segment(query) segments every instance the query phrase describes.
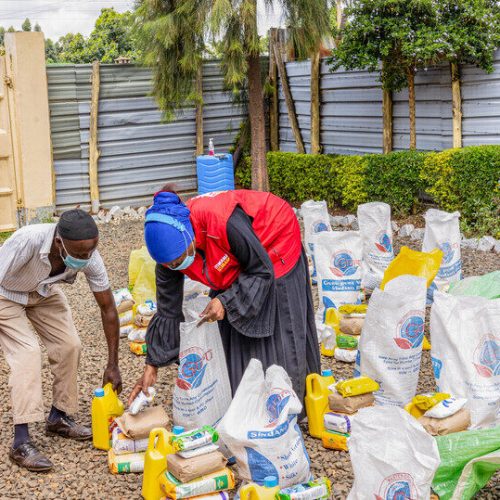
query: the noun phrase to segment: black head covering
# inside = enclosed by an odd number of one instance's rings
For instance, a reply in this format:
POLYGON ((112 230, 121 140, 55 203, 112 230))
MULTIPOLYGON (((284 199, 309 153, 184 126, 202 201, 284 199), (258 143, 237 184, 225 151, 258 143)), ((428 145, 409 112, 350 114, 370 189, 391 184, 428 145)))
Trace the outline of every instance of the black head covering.
POLYGON ((63 239, 75 241, 88 240, 98 237, 98 228, 93 218, 86 212, 80 209, 75 209, 64 212, 61 216, 57 226, 58 232, 63 239))

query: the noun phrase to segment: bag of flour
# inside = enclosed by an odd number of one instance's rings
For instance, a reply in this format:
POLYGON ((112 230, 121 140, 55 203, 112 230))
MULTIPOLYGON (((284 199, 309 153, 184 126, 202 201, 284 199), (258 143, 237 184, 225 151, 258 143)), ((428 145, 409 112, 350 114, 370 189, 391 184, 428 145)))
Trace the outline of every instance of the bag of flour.
POLYGON ((436 382, 440 392, 447 392, 458 398, 467 398, 467 406, 471 412, 472 430, 500 424, 500 299, 489 300, 482 297, 454 296, 436 291, 431 311, 430 328, 432 343, 431 355, 436 382))
POLYGON ((304 240, 306 252, 311 258, 313 265, 313 269, 311 277, 315 283, 316 274, 314 250, 313 244, 315 235, 321 232, 327 231, 331 231, 330 218, 328 213, 326 201, 320 201, 308 200, 301 205, 301 212, 304 224, 304 240))
POLYGON ((363 246, 363 258, 362 262, 363 272, 362 286, 367 289, 373 290, 379 286, 382 280, 384 272, 394 257, 391 218, 391 209, 388 204, 380 202, 372 202, 359 205, 357 212, 360 234, 363 246))
POLYGON ((261 361, 252 358, 245 372, 230 407, 218 427, 219 435, 236 459, 239 468, 240 478, 245 481, 251 481, 263 485, 266 476, 274 476, 278 478, 280 487, 286 487, 308 481, 310 477, 310 463, 301 432, 297 422, 297 416, 301 413, 302 405, 294 391, 289 377, 282 367, 273 365, 264 372, 261 361))
POLYGON ((425 278, 403 274, 387 283, 384 290, 376 289, 371 297, 358 347, 357 372, 376 380, 380 385, 380 390, 375 393, 376 404, 403 406, 415 396, 418 381, 424 333, 426 297, 426 282, 425 278))
MULTIPOLYGON (((223 347, 217 323, 205 323, 198 327, 199 314, 209 298, 204 298, 198 308, 186 311, 186 319, 198 318, 188 322, 180 324, 180 345, 178 375, 173 393, 173 417, 175 425, 181 425, 189 430, 207 425, 214 426, 222 418, 230 404, 232 395, 223 347)), ((196 303, 199 299, 195 299, 191 305, 196 303)))
POLYGON ((429 499, 432 480, 440 462, 439 454, 435 439, 426 432, 416 419, 400 408, 392 407, 374 407, 361 410, 352 420, 351 436, 348 442, 349 452, 354 474, 354 483, 347 500, 364 500, 368 499, 383 500, 407 499, 412 500, 429 499))
POLYGON ((424 216, 426 224, 422 247, 422 252, 429 252, 436 248, 442 249, 444 255, 439 270, 435 279, 430 288, 431 293, 429 298, 432 302, 432 295, 435 290, 446 291, 449 284, 460 280, 462 275, 461 248, 461 239, 459 223, 460 213, 456 212, 450 213, 435 209, 429 209, 424 216))
POLYGON ((362 252, 362 247, 359 232, 355 231, 347 231, 343 232, 322 232, 315 237, 314 248, 320 303, 320 309, 336 308, 345 304, 356 304, 361 302, 361 284, 362 272, 361 268, 362 252))

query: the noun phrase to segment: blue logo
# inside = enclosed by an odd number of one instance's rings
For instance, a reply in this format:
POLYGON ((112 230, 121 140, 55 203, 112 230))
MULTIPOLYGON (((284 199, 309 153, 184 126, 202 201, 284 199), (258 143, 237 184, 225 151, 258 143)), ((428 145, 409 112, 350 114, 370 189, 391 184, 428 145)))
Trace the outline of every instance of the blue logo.
POLYGON ((212 352, 211 350, 204 352, 199 347, 192 347, 187 350, 180 353, 179 358, 180 362, 178 370, 178 377, 175 384, 181 389, 188 390, 196 388, 200 386, 206 371, 208 361, 212 360, 212 352))
POLYGON ((272 462, 263 455, 255 450, 249 447, 244 447, 247 454, 248 461, 247 461, 252 481, 258 484, 263 485, 264 483, 264 479, 269 476, 274 476, 278 478, 280 477, 278 472, 272 462))
POLYGON ((411 475, 406 473, 396 473, 384 479, 379 489, 379 493, 374 495, 376 500, 412 500, 417 498, 417 493, 415 483, 411 475))
POLYGON ((289 391, 283 390, 278 390, 278 392, 272 393, 268 398, 266 402, 266 408, 269 418, 269 423, 267 427, 275 425, 290 399, 290 395, 289 391))
POLYGON ((454 256, 454 251, 450 243, 449 242, 445 242, 439 245, 438 245, 443 254, 442 264, 447 264, 451 262, 454 256))
POLYGON ((398 336, 394 340, 397 345, 402 349, 409 349, 419 347, 423 341, 424 331, 424 326, 425 322, 421 311, 410 311, 401 321, 398 326, 398 336))
POLYGON ((486 378, 489 378, 500 375, 500 340, 493 335, 487 334, 482 337, 474 353, 474 365, 479 375, 486 378))
POLYGON ((312 233, 318 233, 323 232, 331 230, 330 229, 327 224, 323 221, 317 221, 312 224, 312 233))
POLYGON ((437 358, 433 357, 431 357, 433 370, 435 378, 437 381, 440 377, 441 371, 443 364, 441 360, 437 358))
POLYGON ((331 270, 333 274, 339 277, 351 276, 357 272, 359 265, 359 261, 355 261, 351 255, 351 254, 344 250, 333 255, 332 264, 331 270))
POLYGON ((375 242, 375 245, 380 252, 385 253, 392 253, 393 249, 392 242, 390 237, 386 232, 382 231, 378 236, 378 242, 375 242))

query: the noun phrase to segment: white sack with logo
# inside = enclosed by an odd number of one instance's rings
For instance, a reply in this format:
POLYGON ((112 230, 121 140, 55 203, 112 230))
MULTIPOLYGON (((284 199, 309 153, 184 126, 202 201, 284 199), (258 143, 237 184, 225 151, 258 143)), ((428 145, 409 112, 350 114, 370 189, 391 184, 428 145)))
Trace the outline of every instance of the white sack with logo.
POLYGON ((230 404, 232 395, 223 347, 217 323, 205 323, 198 327, 199 315, 211 299, 205 296, 201 295, 186 302, 184 310, 186 322, 180 324, 180 345, 178 374, 173 393, 173 419, 175 425, 182 425, 188 430, 207 425, 214 426, 222 418, 230 404))
POLYGON ((429 252, 436 248, 442 249, 444 255, 440 268, 436 277, 429 289, 429 302, 432 302, 432 296, 435 290, 446 291, 450 283, 461 280, 462 274, 461 247, 461 237, 459 224, 460 212, 455 212, 451 213, 435 209, 429 209, 424 216, 426 222, 422 248, 422 252, 429 252))
POLYGON ((430 329, 432 344, 431 355, 436 383, 440 392, 447 392, 458 398, 468 399, 467 407, 471 410, 471 429, 500 425, 500 299, 491 300, 481 297, 457 296, 436 292, 434 296, 434 303, 431 310, 430 329))
POLYGON ((430 498, 432 480, 440 462, 439 453, 435 439, 427 433, 418 421, 402 409, 394 407, 373 407, 360 410, 352 420, 351 436, 348 441, 349 452, 354 474, 354 483, 347 500, 360 500, 373 499, 377 500, 408 499, 417 500, 430 498))
POLYGON ((372 202, 359 205, 357 213, 360 234, 363 246, 363 258, 362 262, 363 272, 362 286, 372 291, 379 286, 381 282, 386 269, 394 257, 391 218, 391 208, 388 204, 381 202, 372 202))
POLYGON ((326 201, 319 201, 309 200, 301 204, 301 214, 303 218, 304 226, 304 240, 306 252, 311 258, 313 263, 313 270, 311 274, 314 282, 316 275, 314 249, 313 242, 316 234, 323 232, 331 231, 330 219, 327 207, 326 201))
POLYGON ((261 361, 252 358, 245 372, 230 407, 218 427, 219 435, 237 461, 240 478, 245 481, 252 481, 262 485, 266 476, 276 476, 281 487, 291 486, 310 480, 310 463, 301 432, 296 419, 302 410, 302 404, 293 390, 290 378, 282 367, 273 365, 264 372, 261 361))
POLYGON ((359 232, 355 231, 344 231, 342 232, 324 232, 316 235, 314 245, 315 258, 318 281, 318 290, 320 302, 319 309, 338 308, 342 305, 361 303, 361 284, 362 272, 361 268, 362 248, 359 232))
POLYGON ((425 320, 426 292, 426 278, 409 275, 402 275, 388 282, 383 290, 379 289, 374 290, 369 303, 358 347, 355 376, 360 373, 377 381, 380 385, 380 390, 375 393, 376 404, 383 405, 404 406, 415 396, 420 368, 425 320))

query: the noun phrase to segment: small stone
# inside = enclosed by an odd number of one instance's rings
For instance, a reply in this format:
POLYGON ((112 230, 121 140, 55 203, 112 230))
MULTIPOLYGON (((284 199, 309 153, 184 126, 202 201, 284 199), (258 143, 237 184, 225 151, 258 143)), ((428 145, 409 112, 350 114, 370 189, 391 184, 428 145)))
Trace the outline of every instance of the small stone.
POLYGON ((98 213, 97 215, 98 219, 102 222, 105 222, 106 220, 106 214, 105 210, 101 209, 98 213))
POLYGON ((147 212, 147 207, 142 206, 137 209, 137 213, 140 217, 144 217, 146 210, 147 212))
POLYGON ((414 230, 415 228, 413 224, 406 224, 402 226, 398 233, 400 237, 409 237, 414 230))
POLYGON ((108 215, 113 219, 117 219, 121 217, 124 213, 124 211, 118 206, 114 206, 109 210, 108 215))
POLYGON ((341 219, 340 224, 341 226, 346 227, 352 226, 353 223, 358 221, 355 215, 349 214, 347 215, 341 219))
POLYGON ((480 238, 478 242, 478 246, 477 249, 484 252, 490 252, 494 247, 496 243, 496 239, 490 236, 483 236, 485 237, 480 238))
POLYGON ((478 247, 479 241, 477 238, 473 238, 469 239, 466 238, 462 240, 461 245, 462 248, 467 248, 475 250, 478 247))
POLYGON ((344 217, 340 216, 331 216, 330 214, 330 221, 332 228, 336 228, 342 226, 341 221, 343 221, 344 217))
POLYGON ((422 228, 417 228, 413 230, 410 235, 411 239, 415 241, 420 241, 423 239, 425 230, 422 228))
POLYGON ((500 254, 500 240, 496 240, 496 242, 494 248, 495 253, 500 254))
POLYGON ((398 232, 400 228, 396 221, 391 221, 391 223, 392 231, 397 233, 398 232))

